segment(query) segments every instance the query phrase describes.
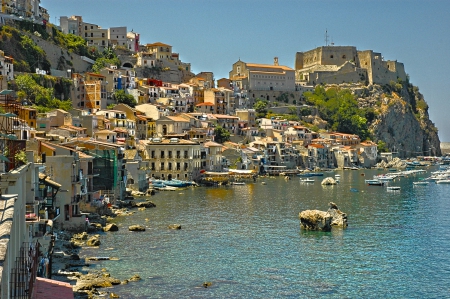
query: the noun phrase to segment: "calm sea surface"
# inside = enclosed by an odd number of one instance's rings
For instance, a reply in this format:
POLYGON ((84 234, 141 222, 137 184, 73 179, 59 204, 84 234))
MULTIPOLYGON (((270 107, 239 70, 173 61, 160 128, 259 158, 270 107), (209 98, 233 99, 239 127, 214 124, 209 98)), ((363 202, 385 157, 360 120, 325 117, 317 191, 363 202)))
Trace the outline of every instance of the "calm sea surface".
POLYGON ((325 172, 325 177, 341 174, 340 183, 336 186, 323 186, 319 184, 324 177, 317 177, 314 184, 300 183, 297 176, 286 182, 283 178, 259 178, 257 182, 241 186, 227 186, 215 188, 202 187, 173 192, 161 192, 150 198, 158 207, 136 212, 133 216, 116 218, 120 231, 102 234, 100 249, 84 249, 80 255, 120 257, 120 261, 104 261, 95 263, 96 270, 104 267, 115 277, 124 280, 137 273, 142 277, 141 281, 110 289, 124 298, 450 298, 450 185, 413 186, 412 182, 429 175, 425 174, 395 179, 390 185, 401 186, 401 191, 391 192, 382 187, 365 185, 364 180, 384 172, 375 170, 325 172), (327 210, 329 201, 335 202, 341 210, 348 214, 349 226, 346 230, 336 229, 329 233, 300 231, 298 213, 307 209, 327 210), (134 224, 146 225, 146 232, 128 232, 128 226, 134 224), (182 224, 181 231, 168 230, 168 224, 182 224), (212 287, 202 288, 203 282, 212 282, 212 287), (354 187, 360 192, 350 192, 354 187))

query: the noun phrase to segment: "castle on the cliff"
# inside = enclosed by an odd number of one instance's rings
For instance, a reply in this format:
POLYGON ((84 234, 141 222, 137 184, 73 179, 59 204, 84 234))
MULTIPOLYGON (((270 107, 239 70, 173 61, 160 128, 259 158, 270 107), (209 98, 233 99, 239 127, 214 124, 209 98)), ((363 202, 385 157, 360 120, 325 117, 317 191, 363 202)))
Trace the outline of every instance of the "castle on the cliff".
POLYGON ((399 79, 405 81, 407 76, 405 72, 403 63, 395 61, 385 61, 380 53, 374 52, 371 50, 361 51, 357 51, 356 47, 350 46, 323 46, 306 52, 297 52, 295 59, 295 82, 304 85, 314 85, 323 83, 330 84, 352 83, 379 84, 383 85, 399 79))

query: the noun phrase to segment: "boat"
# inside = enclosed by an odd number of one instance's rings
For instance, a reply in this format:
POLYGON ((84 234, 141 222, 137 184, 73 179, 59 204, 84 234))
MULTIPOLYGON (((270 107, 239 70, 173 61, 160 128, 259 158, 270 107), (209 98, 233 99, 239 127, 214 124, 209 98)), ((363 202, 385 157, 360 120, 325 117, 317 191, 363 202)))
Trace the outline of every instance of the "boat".
POLYGON ((442 180, 438 180, 437 179, 436 184, 450 184, 450 179, 440 179, 442 180))
POLYGON ((230 185, 246 185, 245 182, 230 182, 230 185))
POLYGON ((413 182, 413 185, 427 185, 430 183, 427 181, 420 181, 416 182, 413 182))
POLYGON ((315 181, 316 180, 309 178, 305 178, 307 179, 300 179, 300 182, 310 183, 314 183, 315 181))
POLYGON ((311 172, 311 174, 310 172, 311 176, 322 176, 325 174, 321 172, 311 172))
POLYGON ((389 191, 398 191, 402 188, 399 186, 389 186, 385 188, 389 191))
POLYGON ((305 172, 303 173, 298 173, 297 176, 302 177, 310 177, 313 175, 309 172, 305 172))
POLYGON ((368 185, 377 186, 382 186, 386 183, 377 179, 368 179, 370 180, 365 180, 365 181, 368 185))

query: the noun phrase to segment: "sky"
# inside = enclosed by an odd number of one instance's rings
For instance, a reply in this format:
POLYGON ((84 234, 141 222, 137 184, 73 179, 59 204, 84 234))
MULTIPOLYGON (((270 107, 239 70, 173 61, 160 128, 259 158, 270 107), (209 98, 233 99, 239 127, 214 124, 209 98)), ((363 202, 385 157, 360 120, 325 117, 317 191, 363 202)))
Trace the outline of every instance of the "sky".
POLYGON ((438 128, 441 142, 450 142, 450 35, 448 31, 450 27, 450 0, 326 0, 168 0, 161 1, 149 0, 41 0, 41 5, 49 11, 51 23, 59 25, 59 16, 79 15, 83 17, 83 21, 96 24, 104 28, 125 26, 141 35, 141 44, 161 42, 173 45, 173 51, 179 53, 181 61, 191 63, 192 72, 212 71, 216 79, 227 77, 233 63, 240 59, 245 62, 272 64, 274 57, 279 57, 279 64, 294 68, 295 53, 307 51, 326 44, 325 31, 328 36, 328 42, 338 46, 354 46, 359 50, 370 50, 381 53, 385 60, 396 60, 403 63, 413 85, 418 86, 429 106, 430 118, 438 128))

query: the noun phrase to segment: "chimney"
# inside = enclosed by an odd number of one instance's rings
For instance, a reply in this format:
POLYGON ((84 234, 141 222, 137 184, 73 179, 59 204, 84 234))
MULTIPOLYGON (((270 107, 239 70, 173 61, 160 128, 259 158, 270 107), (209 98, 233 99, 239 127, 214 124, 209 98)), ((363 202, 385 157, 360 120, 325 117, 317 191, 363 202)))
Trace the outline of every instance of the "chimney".
POLYGON ((278 59, 278 57, 274 57, 274 66, 279 66, 278 59))

